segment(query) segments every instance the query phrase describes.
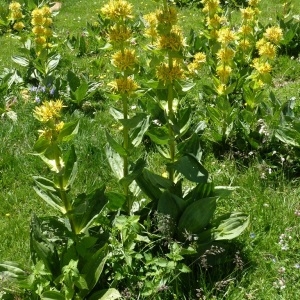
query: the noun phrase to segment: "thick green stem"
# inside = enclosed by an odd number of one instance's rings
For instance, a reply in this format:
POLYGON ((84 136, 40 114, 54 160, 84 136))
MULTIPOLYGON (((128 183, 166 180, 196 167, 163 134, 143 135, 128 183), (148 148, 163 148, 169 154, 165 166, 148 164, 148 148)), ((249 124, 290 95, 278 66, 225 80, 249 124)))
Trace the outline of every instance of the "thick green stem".
MULTIPOLYGON (((172 125, 172 124, 174 120, 173 101, 173 84, 170 82, 168 85, 168 99, 167 97, 168 103, 168 121, 169 141, 169 147, 171 163, 175 162, 175 138, 174 131, 172 125)), ((169 170, 169 178, 173 183, 174 181, 174 171, 172 167, 169 170)), ((173 60, 169 53, 169 69, 172 70, 173 66, 173 60)))
POLYGON ((73 233, 77 234, 75 223, 72 213, 73 208, 72 205, 67 196, 67 194, 64 188, 63 179, 62 166, 61 166, 59 154, 57 152, 57 154, 55 157, 56 166, 58 171, 58 175, 57 173, 58 178, 60 194, 60 197, 62 201, 66 211, 66 214, 69 220, 71 228, 73 233))
MULTIPOLYGON (((129 127, 125 126, 123 128, 123 146, 126 152, 128 152, 129 148, 129 135, 128 128, 129 127)), ((123 94, 122 96, 123 108, 123 116, 124 120, 127 120, 128 118, 128 101, 127 96, 123 94)), ((126 177, 129 173, 128 167, 129 169, 128 162, 128 156, 127 154, 123 156, 123 177, 126 177)), ((127 205, 128 213, 130 212, 131 206, 129 196, 129 187, 126 185, 124 188, 124 193, 126 197, 127 201, 127 205)))

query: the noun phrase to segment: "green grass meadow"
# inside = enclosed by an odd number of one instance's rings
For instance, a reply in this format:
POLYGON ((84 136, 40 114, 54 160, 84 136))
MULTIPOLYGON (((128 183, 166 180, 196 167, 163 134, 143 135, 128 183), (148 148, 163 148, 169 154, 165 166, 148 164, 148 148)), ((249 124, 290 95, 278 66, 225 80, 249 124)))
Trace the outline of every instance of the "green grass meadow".
MULTIPOLYGON (((238 187, 229 198, 220 200, 218 209, 222 211, 237 210, 250 214, 251 218, 250 225, 240 237, 231 242, 234 259, 223 268, 218 266, 206 271, 197 271, 187 276, 198 276, 195 281, 199 287, 193 286, 190 295, 181 296, 180 290, 177 299, 220 299, 239 300, 246 299, 269 300, 296 300, 300 298, 300 174, 287 175, 287 171, 294 167, 289 164, 289 157, 277 157, 282 166, 270 166, 265 159, 259 158, 251 152, 246 154, 246 164, 243 157, 238 158, 230 152, 226 152, 219 158, 210 153, 204 153, 204 164, 214 179, 216 185, 238 187)), ((33 155, 32 149, 37 137, 38 123, 31 113, 35 104, 22 98, 16 93, 17 102, 14 107, 17 117, 16 123, 5 117, 0 117, 0 261, 17 261, 29 269, 30 263, 29 236, 30 220, 33 213, 37 215, 49 215, 53 213, 33 191, 33 175, 47 175, 48 170, 37 156, 33 155)), ((117 186, 109 168, 105 152, 105 128, 112 128, 117 131, 107 110, 110 106, 109 99, 100 95, 97 107, 87 114, 76 110, 68 118, 80 117, 80 129, 75 141, 75 148, 78 156, 79 170, 74 193, 90 191, 101 182, 108 183, 107 190, 114 190, 117 186)), ((79 35, 86 31, 86 23, 96 21, 96 11, 101 8, 106 1, 93 0, 89 1, 63 0, 61 9, 54 22, 56 34, 63 40, 69 35, 79 35)), ((297 105, 300 106, 300 56, 282 54, 277 59, 273 73, 273 91, 277 98, 283 101, 295 97, 297 105)), ((100 56, 96 45, 89 45, 92 53, 82 56, 76 55, 76 49, 72 51, 66 46, 62 47, 64 57, 63 68, 67 73, 68 68, 82 74, 99 78, 104 86, 109 80, 112 71, 105 68, 108 58, 100 56)), ((0 74, 7 68, 20 68, 10 59, 16 52, 19 45, 18 39, 7 34, 0 36, 0 74)), ((196 5, 186 5, 179 9, 182 16, 181 23, 186 33, 192 28, 197 28, 199 9, 196 5)), ((273 20, 276 25, 275 16, 284 2, 280 0, 262 0, 260 4, 261 13, 260 18, 261 22, 273 20)), ((152 11, 156 4, 153 0, 130 0, 139 15, 152 11)), ((152 169, 160 170, 160 160, 155 155, 148 159, 152 169)), ((292 0, 295 15, 300 14, 300 0, 292 0)), ((10 285, 0 277, 0 290, 10 285)), ((234 20, 236 14, 234 6, 227 7, 234 20)), ((6 5, 6 1, 0 0, 0 5, 6 5)), ((196 104, 199 91, 195 91, 196 104)), ((275 148, 272 155, 278 155, 275 148)))

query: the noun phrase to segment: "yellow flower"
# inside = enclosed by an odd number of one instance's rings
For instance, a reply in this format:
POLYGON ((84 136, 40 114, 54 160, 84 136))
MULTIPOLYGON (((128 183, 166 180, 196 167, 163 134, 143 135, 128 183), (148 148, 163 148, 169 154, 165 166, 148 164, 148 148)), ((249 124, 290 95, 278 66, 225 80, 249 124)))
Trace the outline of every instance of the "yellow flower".
POLYGON ((12 10, 11 19, 15 20, 19 20, 23 18, 24 17, 21 11, 13 11, 12 10))
POLYGON ((137 90, 138 86, 136 82, 130 77, 125 77, 127 78, 119 78, 109 84, 112 88, 112 90, 120 94, 123 94, 130 95, 135 91, 137 90))
POLYGON ((263 62, 256 58, 256 59, 253 60, 253 62, 252 66, 257 70, 260 75, 261 73, 261 75, 270 73, 272 70, 272 69, 271 65, 267 62, 263 62))
POLYGON ((251 46, 250 42, 248 41, 250 40, 244 39, 240 41, 238 45, 243 51, 244 51, 250 48, 251 46))
POLYGON ((43 25, 45 21, 45 18, 41 9, 36 8, 36 9, 33 10, 31 14, 32 17, 31 24, 35 26, 38 25, 43 25))
POLYGON ((119 51, 112 55, 112 62, 116 67, 122 71, 124 71, 127 69, 133 69, 137 61, 136 59, 135 50, 126 49, 122 52, 123 51, 119 51))
POLYGON ((227 83, 231 73, 232 73, 232 68, 230 66, 226 65, 222 65, 217 67, 216 72, 222 83, 225 84, 227 83))
POLYGON ((198 63, 199 64, 207 63, 206 62, 206 54, 202 52, 199 52, 195 54, 194 57, 194 61, 198 63))
POLYGON ((17 2, 14 1, 10 3, 9 8, 10 11, 19 11, 21 8, 21 4, 17 2))
POLYGON ((220 1, 218 0, 203 0, 205 1, 201 1, 204 5, 203 9, 201 10, 205 13, 208 13, 210 15, 214 15, 219 9, 220 11, 220 1))
POLYGON ((114 26, 109 29, 109 34, 108 32, 109 39, 112 43, 119 44, 126 42, 131 36, 131 32, 126 26, 120 25, 115 24, 114 26))
POLYGON ((52 101, 51 99, 50 101, 44 102, 43 105, 39 106, 34 109, 34 115, 36 119, 43 123, 46 123, 51 120, 54 120, 60 117, 61 109, 66 106, 64 106, 62 101, 60 100, 52 101))
POLYGON ((108 4, 104 5, 105 6, 101 9, 101 13, 108 19, 115 21, 129 19, 133 18, 132 17, 132 5, 126 1, 124 0, 111 0, 108 4))
POLYGON ((145 36, 147 36, 152 38, 156 38, 158 35, 157 29, 156 29, 158 22, 155 13, 150 13, 148 14, 143 16, 143 17, 147 24, 146 23, 145 36))
POLYGON ((236 37, 235 33, 228 28, 220 28, 222 29, 218 30, 218 36, 217 41, 221 43, 222 44, 226 45, 235 40, 236 38, 236 37))
POLYGON ((239 28, 239 32, 243 34, 243 35, 247 35, 252 34, 253 30, 253 27, 243 24, 245 25, 243 25, 239 28))
POLYGON ((193 62, 187 65, 188 71, 193 74, 193 73, 197 73, 197 72, 206 61, 206 56, 203 52, 199 52, 194 55, 194 58, 193 62))
POLYGON ((260 1, 261 0, 248 0, 248 5, 254 7, 258 5, 260 1))
POLYGON ((235 54, 234 50, 228 47, 224 47, 226 48, 221 48, 216 54, 219 60, 223 63, 231 63, 233 58, 235 54))
POLYGON ((49 7, 47 6, 45 6, 40 9, 42 14, 43 14, 44 17, 50 17, 51 15, 51 11, 49 7))
POLYGON ((44 22, 43 25, 47 27, 50 27, 53 23, 53 22, 52 18, 51 18, 47 17, 49 18, 44 18, 44 22))
POLYGON ((13 29, 18 30, 16 31, 20 31, 25 28, 25 26, 23 22, 18 22, 14 24, 13 29))
POLYGON ((276 55, 276 47, 272 44, 269 42, 264 43, 266 44, 260 45, 260 47, 258 49, 259 55, 270 59, 274 59, 276 55))
POLYGON ((265 34, 264 32, 264 37, 269 41, 275 44, 278 44, 282 38, 283 36, 282 29, 279 27, 274 26, 267 28, 265 34))
POLYGON ((220 16, 216 14, 211 17, 206 17, 206 25, 209 26, 213 27, 214 28, 218 28, 222 25, 226 23, 227 20, 226 19, 224 16, 220 16))
POLYGON ((177 11, 175 7, 171 6, 169 6, 165 9, 160 9, 156 11, 156 17, 159 24, 164 25, 174 25, 177 23, 178 19, 177 11))
POLYGON ((256 15, 257 11, 254 9, 250 7, 246 7, 248 8, 242 8, 240 9, 242 16, 243 19, 248 20, 253 20, 255 15, 256 15))
POLYGON ((223 83, 219 85, 216 89, 217 93, 220 95, 224 95, 225 91, 226 93, 226 88, 227 88, 226 84, 223 84, 223 83))
POLYGON ((32 31, 35 35, 40 36, 44 35, 45 28, 42 26, 34 26, 32 29, 32 31))
POLYGON ((158 42, 158 46, 160 49, 176 51, 180 51, 183 48, 184 44, 184 40, 181 29, 177 26, 173 26, 173 27, 170 33, 166 35, 161 35, 159 38, 158 42))
POLYGON ((165 63, 164 63, 157 67, 156 73, 156 77, 160 80, 163 81, 164 84, 173 82, 174 80, 178 80, 184 78, 184 72, 182 68, 177 64, 174 64, 171 68, 165 63))
POLYGON ((263 45, 264 47, 264 45, 267 41, 263 38, 259 40, 256 42, 256 48, 258 49, 262 47, 263 45))
POLYGON ((152 27, 157 26, 158 22, 157 18, 156 17, 156 13, 152 12, 152 13, 147 14, 143 16, 144 20, 148 23, 146 24, 151 27, 152 25, 152 27))
POLYGON ((42 36, 39 36, 35 38, 35 43, 38 45, 44 45, 45 44, 47 40, 46 41, 46 37, 42 36))

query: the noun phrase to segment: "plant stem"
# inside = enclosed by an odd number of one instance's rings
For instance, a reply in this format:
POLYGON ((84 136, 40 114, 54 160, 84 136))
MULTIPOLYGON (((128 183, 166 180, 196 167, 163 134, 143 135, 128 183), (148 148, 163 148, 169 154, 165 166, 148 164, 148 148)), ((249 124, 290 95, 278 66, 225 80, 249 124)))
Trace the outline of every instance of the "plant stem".
POLYGON ((73 208, 72 205, 67 196, 67 194, 64 188, 63 181, 62 167, 60 163, 60 158, 58 152, 56 156, 55 154, 55 159, 57 170, 58 168, 58 175, 57 173, 58 178, 60 194, 60 197, 64 205, 66 212, 66 214, 69 220, 71 228, 73 233, 77 234, 78 233, 76 229, 75 223, 72 212, 73 208))
MULTIPOLYGON (((129 137, 128 128, 125 124, 123 127, 123 146, 126 152, 128 151, 129 145, 129 137)), ((123 108, 123 116, 124 120, 127 120, 128 118, 128 101, 127 96, 123 94, 122 96, 123 108)), ((123 177, 126 177, 128 174, 129 173, 128 168, 128 156, 127 154, 123 156, 123 177)), ((129 196, 129 188, 127 184, 124 188, 124 193, 127 201, 127 205, 128 213, 130 212, 131 206, 129 196)))
MULTIPOLYGON (((168 87, 168 94, 167 98, 168 102, 168 121, 169 141, 169 149, 170 153, 171 163, 174 163, 175 159, 175 140, 174 131, 172 127, 173 119, 174 121, 173 101, 173 84, 169 82, 168 87)), ((169 179, 173 182, 174 182, 174 171, 172 167, 168 170, 169 175, 169 179)), ((172 70, 173 66, 173 60, 170 54, 169 55, 169 69, 172 70)))

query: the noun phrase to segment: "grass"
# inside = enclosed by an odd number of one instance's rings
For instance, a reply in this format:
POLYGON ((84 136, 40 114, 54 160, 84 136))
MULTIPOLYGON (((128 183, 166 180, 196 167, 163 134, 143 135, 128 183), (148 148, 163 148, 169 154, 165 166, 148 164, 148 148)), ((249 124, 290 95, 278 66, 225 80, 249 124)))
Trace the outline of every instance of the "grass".
MULTIPOLYGON (((208 154, 205 161, 205 165, 211 173, 217 185, 230 185, 239 187, 230 198, 220 204, 220 209, 241 210, 251 214, 251 224, 245 233, 234 243, 235 251, 231 256, 231 265, 235 254, 243 261, 243 269, 239 269, 237 262, 226 270, 217 269, 201 275, 200 270, 195 270, 198 286, 193 286, 188 299, 196 299, 196 289, 201 289, 208 299, 214 299, 212 294, 217 295, 215 299, 260 299, 264 300, 283 299, 300 299, 300 261, 299 194, 300 190, 299 179, 287 180, 280 169, 271 168, 263 162, 253 158, 247 167, 229 156, 220 161, 208 154), (218 271, 224 276, 217 285, 218 271)), ((0 261, 10 260, 17 261, 28 267, 30 259, 29 254, 29 223, 32 212, 38 215, 52 214, 35 194, 32 188, 32 175, 43 174, 47 171, 37 157, 30 154, 36 137, 37 125, 32 116, 32 104, 20 102, 15 109, 19 120, 15 123, 6 118, 0 119, 1 132, 0 165, 0 261)), ((101 182, 111 182, 107 189, 115 189, 116 185, 112 180, 104 152, 105 138, 105 130, 112 122, 106 111, 99 110, 92 117, 81 114, 81 128, 75 144, 79 159, 79 175, 77 179, 77 189, 73 192, 83 192, 92 190, 101 182)), ((66 0, 55 22, 57 33, 64 39, 69 34, 81 34, 86 28, 86 21, 92 22, 95 17, 95 12, 105 1, 78 1, 66 0)), ((274 73, 276 97, 285 100, 295 96, 299 102, 299 81, 300 67, 298 58, 291 59, 287 56, 280 56, 274 73)), ((72 62, 69 67, 84 73, 91 73, 94 77, 99 71, 106 72, 103 66, 90 63, 98 58, 96 54, 86 57, 75 57, 71 51, 66 57, 72 62)), ((4 67, 11 68, 15 66, 10 58, 15 52, 18 41, 9 36, 1 36, 0 75, 4 67)), ((281 1, 262 0, 261 7, 263 11, 261 18, 264 22, 270 20, 280 8, 281 1)), ((197 26, 198 10, 194 7, 183 7, 185 31, 197 26)), ((151 2, 131 1, 144 14, 155 5, 151 2)), ((159 168, 158 162, 152 158, 148 158, 153 168, 159 168)), ((300 4, 294 0, 295 15, 300 13, 300 4)), ((283 167, 286 162, 282 160, 283 167)))

